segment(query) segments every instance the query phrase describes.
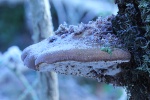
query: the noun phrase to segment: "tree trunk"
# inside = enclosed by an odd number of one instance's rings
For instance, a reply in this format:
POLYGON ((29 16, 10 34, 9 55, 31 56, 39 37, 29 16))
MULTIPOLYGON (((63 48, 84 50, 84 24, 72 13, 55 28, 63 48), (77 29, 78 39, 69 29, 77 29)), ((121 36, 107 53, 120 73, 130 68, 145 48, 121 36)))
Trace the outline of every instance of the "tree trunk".
POLYGON ((117 15, 113 20, 112 23, 114 32, 117 36, 121 38, 132 55, 131 64, 124 68, 124 73, 120 74, 120 76, 116 78, 116 82, 117 80, 119 84, 123 86, 126 86, 128 91, 128 94, 130 94, 130 100, 150 100, 150 54, 150 0, 115 0, 118 6, 119 10, 119 11, 117 15))
MULTIPOLYGON (((30 0, 31 14, 32 18, 31 18, 33 25, 32 23, 33 33, 32 38, 34 42, 35 43, 36 43, 48 37, 53 35, 53 28, 51 15, 50 10, 49 0, 30 0)), ((39 83, 40 89, 39 94, 40 100, 57 100, 59 99, 58 88, 58 83, 57 74, 53 72, 41 72, 37 73, 39 74, 39 83)))

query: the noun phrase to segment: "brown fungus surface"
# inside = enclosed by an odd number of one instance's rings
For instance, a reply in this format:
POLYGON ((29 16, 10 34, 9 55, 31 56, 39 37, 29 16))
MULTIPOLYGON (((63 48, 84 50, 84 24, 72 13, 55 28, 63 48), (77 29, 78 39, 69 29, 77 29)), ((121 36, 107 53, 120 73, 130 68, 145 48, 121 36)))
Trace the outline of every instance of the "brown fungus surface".
POLYGON ((77 26, 72 25, 68 26, 66 24, 62 25, 61 24, 56 32, 55 30, 55 35, 44 40, 36 44, 34 44, 26 48, 23 52, 22 56, 22 60, 23 60, 25 65, 32 69, 42 71, 49 71, 53 70, 56 72, 63 74, 70 74, 80 76, 95 78, 99 78, 95 75, 103 76, 107 75, 110 76, 114 76, 119 73, 121 72, 121 68, 118 67, 118 65, 126 63, 128 63, 130 59, 130 53, 122 47, 124 47, 124 46, 121 42, 121 40, 114 35, 112 29, 111 21, 114 16, 112 16, 105 19, 99 18, 95 21, 91 21, 87 24, 82 23, 77 26))

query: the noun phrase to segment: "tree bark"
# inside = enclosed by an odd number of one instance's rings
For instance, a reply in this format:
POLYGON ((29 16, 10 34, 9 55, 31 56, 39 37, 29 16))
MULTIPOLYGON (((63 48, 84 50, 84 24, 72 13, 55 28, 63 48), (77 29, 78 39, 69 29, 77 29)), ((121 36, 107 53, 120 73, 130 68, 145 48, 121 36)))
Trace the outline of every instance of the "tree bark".
POLYGON ((150 86, 149 88, 150 82, 150 36, 150 0, 115 0, 118 6, 119 10, 118 14, 117 15, 113 20, 112 23, 114 32, 117 36, 121 38, 132 55, 132 57, 130 65, 126 66, 124 69, 124 73, 120 74, 116 79, 121 86, 126 86, 128 93, 130 96, 130 100, 150 100, 150 86))
MULTIPOLYGON (((53 28, 51 15, 50 10, 49 0, 30 0, 31 14, 32 19, 31 17, 31 19, 33 24, 32 25, 33 31, 32 38, 34 42, 35 43, 36 43, 48 37, 53 35, 53 28)), ((58 87, 58 83, 57 74, 53 72, 40 72, 38 73, 39 77, 39 87, 40 85, 39 91, 40 89, 39 98, 41 100, 58 100, 59 98, 58 87)))

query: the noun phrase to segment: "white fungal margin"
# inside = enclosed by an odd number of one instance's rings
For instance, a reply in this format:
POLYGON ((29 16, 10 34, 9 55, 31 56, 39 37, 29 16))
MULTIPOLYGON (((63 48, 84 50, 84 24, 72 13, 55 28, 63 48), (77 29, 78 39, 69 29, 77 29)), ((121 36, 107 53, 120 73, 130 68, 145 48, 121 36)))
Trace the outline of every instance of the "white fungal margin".
POLYGON ((38 66, 38 70, 41 71, 55 71, 55 72, 68 75, 68 74, 72 75, 81 76, 93 78, 96 78, 96 74, 107 75, 111 76, 115 76, 117 74, 121 72, 121 68, 118 68, 117 65, 124 62, 129 62, 129 60, 116 60, 114 61, 106 61, 86 62, 70 61, 66 61, 58 62, 51 64, 43 63, 38 66))

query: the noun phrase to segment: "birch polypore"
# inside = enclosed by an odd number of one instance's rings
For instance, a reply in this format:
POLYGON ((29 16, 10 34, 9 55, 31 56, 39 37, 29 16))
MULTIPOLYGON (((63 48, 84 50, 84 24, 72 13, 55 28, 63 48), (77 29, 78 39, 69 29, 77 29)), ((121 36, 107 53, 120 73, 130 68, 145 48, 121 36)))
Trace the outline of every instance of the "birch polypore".
POLYGON ((131 55, 130 54, 127 50, 123 49, 124 45, 120 42, 122 41, 116 37, 113 33, 111 25, 111 18, 113 17, 108 17, 110 18, 104 19, 99 18, 95 21, 92 21, 87 24, 82 23, 77 26, 74 26, 60 25, 57 31, 55 31, 55 36, 46 39, 36 44, 34 44, 26 48, 23 52, 22 56, 22 60, 23 60, 25 65, 32 69, 40 71, 54 71, 63 74, 70 74, 80 76, 95 78, 97 78, 97 75, 103 75, 114 76, 119 73, 121 72, 121 68, 117 65, 128 63, 130 60, 131 55))

